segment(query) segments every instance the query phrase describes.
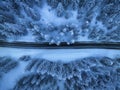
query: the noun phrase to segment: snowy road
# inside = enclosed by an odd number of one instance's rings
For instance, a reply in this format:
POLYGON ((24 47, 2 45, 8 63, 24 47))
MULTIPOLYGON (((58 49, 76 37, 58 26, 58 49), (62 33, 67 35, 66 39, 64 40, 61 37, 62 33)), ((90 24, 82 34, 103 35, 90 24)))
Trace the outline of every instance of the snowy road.
POLYGON ((66 61, 71 60, 69 61, 74 60, 80 58, 82 58, 90 56, 107 56, 109 57, 120 56, 120 50, 108 49, 26 49, 10 48, 0 47, 0 56, 9 56, 18 58, 24 55, 29 55, 33 57, 44 58, 50 60, 55 60, 53 61, 58 60, 66 61))

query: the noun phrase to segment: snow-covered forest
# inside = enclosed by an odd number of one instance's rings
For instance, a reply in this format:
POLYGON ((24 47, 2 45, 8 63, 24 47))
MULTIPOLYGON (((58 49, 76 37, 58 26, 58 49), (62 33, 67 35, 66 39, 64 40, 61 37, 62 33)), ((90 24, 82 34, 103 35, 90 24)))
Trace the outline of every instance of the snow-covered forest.
POLYGON ((0 50, 4 53, 0 54, 0 89, 3 90, 119 90, 120 88, 120 50, 96 49, 79 49, 73 50, 75 49, 67 50, 58 50, 30 49, 0 48, 0 50))
POLYGON ((110 42, 120 42, 120 0, 0 0, 0 40, 15 41, 36 42, 46 42, 60 44, 60 42, 74 43, 76 41, 83 41, 110 42))
MULTIPOLYGON (((0 41, 9 42, 28 42, 41 43, 46 42, 50 44, 55 44, 60 45, 62 41, 68 44, 68 45, 73 44, 76 42, 83 42, 81 41, 87 42, 91 41, 92 42, 106 43, 108 42, 113 43, 115 42, 120 43, 120 0, 0 0, 0 41)), ((8 47, 0 47, 0 90, 120 90, 120 49, 88 49, 36 49, 24 48, 24 49, 8 47)))

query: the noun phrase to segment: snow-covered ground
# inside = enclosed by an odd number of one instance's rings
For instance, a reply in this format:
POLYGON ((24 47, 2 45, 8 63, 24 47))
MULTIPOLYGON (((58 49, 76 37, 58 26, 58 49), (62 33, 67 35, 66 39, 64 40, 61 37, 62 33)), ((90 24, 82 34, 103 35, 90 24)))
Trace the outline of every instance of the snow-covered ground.
POLYGON ((19 79, 20 78, 24 75, 25 75, 25 71, 26 63, 24 62, 25 63, 21 62, 20 62, 18 66, 14 69, 11 70, 11 71, 4 75, 0 81, 0 90, 8 90, 13 88, 16 84, 16 83, 19 79))
POLYGON ((31 57, 42 58, 54 61, 58 61, 59 60, 65 62, 67 62, 81 58, 92 56, 106 56, 112 58, 119 56, 120 56, 120 50, 108 49, 22 49, 18 48, 20 49, 16 48, 6 48, 0 47, 0 51, 3 53, 0 53, 0 56, 9 56, 18 58, 25 55, 30 55, 31 57))

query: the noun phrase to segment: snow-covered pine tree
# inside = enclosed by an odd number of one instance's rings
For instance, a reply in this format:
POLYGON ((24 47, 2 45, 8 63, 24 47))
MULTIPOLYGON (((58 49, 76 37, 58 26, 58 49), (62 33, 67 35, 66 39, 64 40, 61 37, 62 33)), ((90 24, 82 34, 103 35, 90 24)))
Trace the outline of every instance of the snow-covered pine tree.
POLYGON ((6 57, 0 57, 0 73, 1 71, 0 75, 1 77, 5 74, 12 70, 13 69, 18 66, 18 62, 14 60, 13 59, 13 58, 5 56, 6 57))
POLYGON ((66 8, 70 5, 71 1, 72 0, 61 0, 62 4, 63 4, 64 8, 66 8))
POLYGON ((63 3, 59 3, 56 9, 56 13, 58 17, 62 17, 64 14, 64 8, 62 4, 63 3))
POLYGON ((62 90, 57 82, 58 82, 63 86, 64 90, 68 90, 72 88, 74 90, 82 88, 82 89, 86 89, 97 88, 95 89, 103 88, 103 84, 105 87, 106 88, 118 88, 116 83, 119 83, 119 75, 120 71, 119 64, 119 57, 114 59, 113 58, 105 57, 87 57, 85 58, 77 59, 77 60, 69 62, 54 62, 49 60, 33 58, 28 64, 27 67, 29 66, 31 69, 27 70, 29 73, 19 79, 15 86, 13 90, 17 90, 26 89, 26 88, 39 90, 40 88, 44 90, 48 89, 50 90, 55 89, 59 87, 59 89, 57 90, 62 90), (108 86, 112 84, 110 83, 115 84, 110 87, 108 86), (34 64, 34 65, 32 64, 33 62, 34 64), (93 64, 94 62, 94 66, 93 64), (113 68, 114 67, 116 68, 113 68), (31 71, 32 70, 32 73, 31 71), (102 83, 99 83, 100 82, 102 83))
POLYGON ((37 10, 35 10, 27 6, 24 6, 24 11, 26 12, 27 16, 31 18, 35 21, 39 21, 41 16, 40 15, 37 10))
POLYGON ((47 0, 48 6, 49 4, 52 8, 56 8, 58 6, 59 0, 47 0))
POLYGON ((71 0, 71 6, 73 10, 77 10, 79 7, 80 0, 71 0))

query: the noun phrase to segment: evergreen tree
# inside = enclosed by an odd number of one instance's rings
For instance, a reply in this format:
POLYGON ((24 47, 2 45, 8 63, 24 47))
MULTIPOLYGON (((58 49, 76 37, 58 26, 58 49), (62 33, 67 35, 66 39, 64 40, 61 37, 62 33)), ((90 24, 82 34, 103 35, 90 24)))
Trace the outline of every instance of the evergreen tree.
POLYGON ((79 0, 72 0, 71 3, 72 9, 74 10, 78 9, 79 4, 79 0))
POLYGON ((49 4, 52 8, 56 8, 59 2, 57 1, 59 0, 47 0, 48 6, 49 4))
POLYGON ((56 12, 58 17, 62 17, 64 14, 64 8, 62 4, 63 3, 59 3, 56 9, 56 12))

